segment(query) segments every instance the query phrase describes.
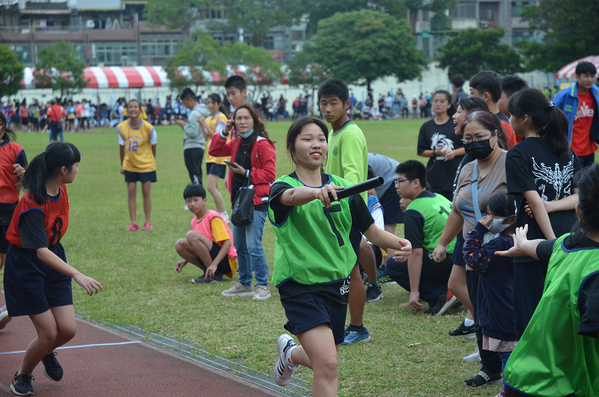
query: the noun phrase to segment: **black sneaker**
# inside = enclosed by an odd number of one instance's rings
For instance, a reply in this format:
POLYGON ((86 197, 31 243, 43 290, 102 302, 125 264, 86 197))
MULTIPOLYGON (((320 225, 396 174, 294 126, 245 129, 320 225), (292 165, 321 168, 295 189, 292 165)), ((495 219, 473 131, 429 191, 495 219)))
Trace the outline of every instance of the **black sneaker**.
POLYGON ((478 329, 478 325, 474 324, 470 326, 467 326, 462 322, 455 330, 449 331, 449 335, 453 337, 464 337, 470 339, 475 339, 476 337, 476 333, 478 329))
POLYGON ((487 385, 497 383, 502 381, 502 373, 492 374, 488 374, 483 370, 482 370, 471 379, 469 379, 463 382, 463 386, 474 387, 478 387, 487 385))
POLYGON ((379 283, 378 287, 371 283, 368 283, 368 286, 366 294, 366 302, 373 302, 383 298, 382 288, 381 287, 379 283))
POLYGON ((56 359, 56 352, 54 351, 49 354, 43 357, 42 361, 44 368, 44 374, 51 380, 57 382, 61 381, 63 377, 63 369, 56 359))
POLYGON ((222 274, 216 273, 215 273, 212 278, 208 279, 207 282, 211 283, 224 282, 225 280, 223 278, 222 274))
POLYGON ((195 284, 203 284, 211 282, 209 281, 211 280, 206 280, 205 275, 202 275, 202 276, 195 278, 193 278, 189 279, 189 282, 195 284))
POLYGON ((35 378, 31 375, 19 375, 18 372, 14 376, 12 382, 10 386, 11 392, 16 395, 23 396, 34 395, 34 391, 32 385, 32 381, 35 378))
POLYGON ((435 315, 442 309, 445 304, 447 300, 446 298, 447 294, 446 292, 440 295, 439 295, 433 305, 429 305, 429 309, 423 313, 427 314, 434 315, 435 315))

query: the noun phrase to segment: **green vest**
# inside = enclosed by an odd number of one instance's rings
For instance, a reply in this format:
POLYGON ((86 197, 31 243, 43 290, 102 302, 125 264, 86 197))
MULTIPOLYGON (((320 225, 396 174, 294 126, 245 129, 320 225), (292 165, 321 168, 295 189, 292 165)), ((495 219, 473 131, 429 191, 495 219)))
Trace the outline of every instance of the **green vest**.
MULTIPOLYGON (((272 283, 278 287, 286 280, 291 279, 300 284, 311 285, 346 279, 350 274, 357 261, 357 257, 349 238, 352 222, 350 207, 350 198, 346 198, 326 209, 320 200, 314 200, 301 206, 294 206, 285 220, 280 224, 275 223, 274 213, 269 205, 269 217, 276 235, 275 250, 275 258, 272 276, 272 283)), ((294 187, 305 186, 302 182, 289 176, 282 176, 275 182, 284 182, 294 187)), ((331 184, 347 187, 350 183, 335 175, 331 175, 331 184)))
MULTIPOLYGON (((413 210, 418 212, 423 216, 424 220, 423 232, 424 236, 423 248, 431 254, 438 244, 440 237, 447 222, 448 216, 451 210, 451 202, 443 196, 435 193, 435 197, 423 197, 417 198, 410 203, 405 211, 413 210)), ((456 240, 455 237, 447 247, 447 253, 452 254, 454 250, 456 240)))
POLYGON ((578 335, 578 326, 581 320, 578 303, 579 296, 584 280, 593 273, 599 272, 599 249, 580 248, 569 250, 562 244, 568 234, 556 239, 548 268, 543 295, 521 339, 508 360, 504 373, 504 378, 509 385, 520 391, 531 395, 544 397, 565 396, 573 393, 577 396, 599 396, 599 339, 578 335))

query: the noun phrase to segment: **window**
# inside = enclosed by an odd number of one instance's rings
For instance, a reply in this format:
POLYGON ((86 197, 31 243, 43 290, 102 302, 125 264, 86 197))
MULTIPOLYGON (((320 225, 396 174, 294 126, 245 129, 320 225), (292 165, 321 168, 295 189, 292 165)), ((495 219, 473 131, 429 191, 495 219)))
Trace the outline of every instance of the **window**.
POLYGON ((535 39, 532 31, 524 29, 513 29, 512 34, 512 40, 513 42, 520 41, 532 42, 536 40, 535 39))
MULTIPOLYGON (((129 66, 122 64, 121 60, 124 55, 129 61, 135 64, 135 60, 137 59, 137 44, 134 42, 99 42, 95 44, 96 59, 90 60, 90 63, 102 63, 108 66, 129 66)), ((142 53, 144 49, 142 45, 142 53)))
POLYGON ((534 3, 528 2, 512 2, 511 5, 511 15, 514 19, 520 16, 526 6, 531 5, 535 4, 534 3))
POLYGON ((292 30, 291 33, 291 40, 296 41, 304 41, 305 39, 305 31, 303 30, 292 30))
POLYGON ((267 36, 264 39, 263 47, 267 50, 274 50, 274 37, 271 35, 267 36))
POLYGON ((495 19, 494 14, 496 3, 480 3, 480 13, 479 17, 481 20, 485 20, 492 21, 495 19))
POLYGON ((458 3, 456 8, 452 10, 450 14, 453 18, 460 19, 472 19, 476 18, 476 3, 473 1, 462 1, 458 3))

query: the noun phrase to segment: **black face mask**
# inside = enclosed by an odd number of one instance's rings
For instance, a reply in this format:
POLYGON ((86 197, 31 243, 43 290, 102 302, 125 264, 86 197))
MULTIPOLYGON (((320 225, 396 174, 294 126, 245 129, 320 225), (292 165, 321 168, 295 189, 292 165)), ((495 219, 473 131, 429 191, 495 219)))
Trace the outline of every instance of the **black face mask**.
POLYGON ((491 155, 493 149, 490 145, 490 139, 486 139, 481 141, 474 141, 469 143, 465 143, 464 146, 466 153, 470 155, 473 159, 485 159, 491 155))

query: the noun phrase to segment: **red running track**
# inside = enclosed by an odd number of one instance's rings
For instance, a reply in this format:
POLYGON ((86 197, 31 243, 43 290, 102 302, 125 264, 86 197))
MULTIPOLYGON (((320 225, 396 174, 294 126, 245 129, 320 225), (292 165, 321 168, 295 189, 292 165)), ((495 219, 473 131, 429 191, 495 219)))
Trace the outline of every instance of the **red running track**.
MULTIPOLYGON (((283 396, 283 395, 233 375, 129 337, 105 327, 78 319, 78 329, 75 338, 66 345, 74 348, 57 350, 57 358, 65 370, 62 382, 53 382, 44 375, 41 363, 36 367, 33 374, 35 378, 33 385, 36 396, 52 397, 59 396, 175 396, 232 397, 283 396)), ((9 385, 22 360, 24 354, 17 351, 24 351, 29 343, 35 336, 35 330, 28 317, 19 317, 12 320, 0 333, 0 395, 12 396, 9 385)))

